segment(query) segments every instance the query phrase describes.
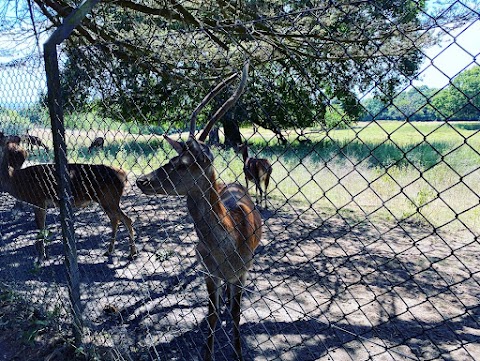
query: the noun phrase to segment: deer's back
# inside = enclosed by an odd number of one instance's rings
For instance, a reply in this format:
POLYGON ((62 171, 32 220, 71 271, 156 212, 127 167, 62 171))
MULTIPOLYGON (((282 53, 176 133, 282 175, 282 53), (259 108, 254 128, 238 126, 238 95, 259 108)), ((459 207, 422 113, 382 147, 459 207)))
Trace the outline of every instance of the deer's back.
POLYGON ((250 180, 261 179, 268 177, 272 173, 272 169, 271 165, 267 159, 248 158, 245 165, 244 169, 247 176, 250 180))
MULTIPOLYGON (((118 201, 122 194, 127 178, 126 173, 122 170, 103 165, 77 164, 68 164, 68 174, 75 205, 80 206, 91 201, 100 202, 104 197, 109 197, 118 201)), ((15 171, 12 179, 15 196, 18 198, 42 207, 47 203, 57 204, 59 200, 57 192, 57 181, 55 171, 55 165, 51 164, 41 164, 32 166, 15 171)))

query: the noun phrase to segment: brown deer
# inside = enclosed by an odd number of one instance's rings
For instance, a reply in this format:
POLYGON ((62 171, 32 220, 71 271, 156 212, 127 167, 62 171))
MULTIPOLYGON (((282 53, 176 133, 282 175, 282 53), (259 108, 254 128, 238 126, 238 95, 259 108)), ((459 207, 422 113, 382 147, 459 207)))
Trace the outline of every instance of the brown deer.
MULTIPOLYGON (((0 184, 2 189, 17 199, 28 203, 34 206, 35 220, 39 230, 45 230, 46 208, 59 205, 59 197, 57 193, 58 186, 54 164, 39 164, 20 169, 27 156, 27 152, 22 147, 3 136, 0 140, 0 184)), ((86 206, 92 202, 98 202, 111 221, 112 237, 106 254, 109 255, 113 252, 119 223, 123 223, 129 231, 130 241, 130 257, 134 257, 137 253, 134 241, 134 232, 131 219, 123 213, 119 205, 127 179, 126 171, 103 165, 77 164, 68 164, 69 179, 72 191, 74 207, 86 206)), ((43 261, 46 257, 44 239, 39 239, 36 245, 38 252, 39 261, 43 261)))
POLYGON ((102 148, 103 150, 104 144, 104 138, 102 137, 96 137, 88 148, 88 153, 91 153, 93 149, 98 149, 102 148))
POLYGON ((213 355, 215 327, 219 316, 219 304, 222 287, 222 282, 226 283, 233 321, 234 348, 237 360, 243 360, 241 348, 240 327, 241 299, 248 269, 252 266, 254 252, 261 239, 261 216, 244 187, 237 183, 224 185, 217 180, 211 151, 204 141, 213 125, 238 99, 243 91, 247 79, 248 63, 244 67, 240 85, 233 94, 212 117, 197 140, 194 135, 197 113, 222 89, 235 78, 236 74, 224 80, 207 95, 191 116, 190 135, 186 142, 175 141, 165 135, 165 139, 179 154, 162 167, 151 173, 137 179, 137 184, 144 194, 186 195, 188 210, 193 220, 199 240, 196 249, 198 261, 206 269, 206 284, 209 297, 209 303, 207 319, 209 330, 206 347, 205 360, 212 360, 213 355))
POLYGON ((27 134, 21 135, 20 137, 23 142, 29 147, 30 151, 33 151, 33 146, 44 148, 48 153, 49 149, 48 146, 44 144, 42 140, 39 137, 28 134, 28 130, 27 129, 27 134))
MULTIPOLYGON (((17 152, 12 152, 11 156, 8 160, 8 165, 13 171, 21 168, 25 161, 27 155, 24 150, 17 152)), ((15 135, 6 135, 0 131, 0 146, 5 145, 9 143, 13 143, 19 145, 20 143, 20 137, 15 135)), ((0 193, 5 191, 3 187, 3 182, 0 181, 0 193)), ((22 202, 17 202, 14 207, 15 208, 22 202)))
POLYGON ((248 181, 250 180, 255 183, 256 193, 255 191, 256 199, 256 203, 262 205, 262 201, 264 201, 265 209, 268 209, 267 200, 267 191, 272 171, 272 167, 270 163, 267 159, 254 158, 250 158, 248 154, 248 146, 246 142, 238 146, 238 152, 242 154, 243 159, 244 163, 244 168, 243 168, 245 176, 246 186, 247 190, 249 188, 248 181), (258 200, 258 194, 260 194, 260 203, 258 200))

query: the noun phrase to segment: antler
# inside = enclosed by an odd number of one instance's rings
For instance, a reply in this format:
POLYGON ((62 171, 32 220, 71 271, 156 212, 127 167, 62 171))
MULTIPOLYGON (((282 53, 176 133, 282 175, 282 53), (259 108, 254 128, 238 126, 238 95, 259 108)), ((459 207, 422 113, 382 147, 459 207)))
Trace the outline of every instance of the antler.
POLYGON ((214 97, 238 76, 238 73, 235 73, 230 76, 222 81, 206 95, 202 101, 196 108, 193 112, 191 116, 190 125, 190 137, 194 137, 196 122, 197 116, 199 112, 203 109, 210 100, 214 97))
POLYGON ((201 141, 205 140, 216 121, 220 118, 236 103, 242 94, 246 86, 248 76, 249 62, 247 61, 244 65, 242 72, 242 77, 240 82, 236 90, 232 95, 216 112, 212 117, 205 127, 198 139, 201 141))

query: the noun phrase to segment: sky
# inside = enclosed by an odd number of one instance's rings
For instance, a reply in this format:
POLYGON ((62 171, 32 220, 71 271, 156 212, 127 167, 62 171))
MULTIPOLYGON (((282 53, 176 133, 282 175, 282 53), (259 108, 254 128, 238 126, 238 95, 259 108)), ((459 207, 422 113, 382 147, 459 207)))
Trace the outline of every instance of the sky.
POLYGON ((442 88, 447 85, 452 78, 464 69, 469 68, 475 65, 480 65, 480 19, 473 23, 451 32, 450 35, 446 35, 442 43, 425 50, 426 58, 420 68, 418 80, 412 81, 413 85, 426 85, 432 88, 442 88))

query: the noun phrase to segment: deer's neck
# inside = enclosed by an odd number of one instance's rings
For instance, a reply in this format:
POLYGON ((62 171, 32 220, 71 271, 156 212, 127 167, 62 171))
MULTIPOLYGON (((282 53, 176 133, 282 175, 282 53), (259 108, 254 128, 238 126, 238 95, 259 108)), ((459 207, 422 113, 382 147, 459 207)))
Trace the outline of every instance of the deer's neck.
POLYGON ((208 246, 209 244, 213 247, 213 243, 217 243, 225 238, 225 231, 224 224, 227 218, 227 212, 219 194, 221 187, 217 182, 215 174, 213 173, 208 176, 208 180, 201 189, 189 192, 187 199, 187 205, 189 212, 193 219, 195 227, 201 242, 208 246))
POLYGON ((237 208, 232 208, 233 204, 228 203, 228 209, 222 198, 224 195, 228 195, 229 190, 227 186, 217 183, 214 179, 210 179, 210 185, 201 192, 190 192, 187 197, 187 203, 190 214, 193 218, 199 241, 196 247, 197 258, 209 275, 232 282, 241 282, 242 278, 249 266, 252 256, 252 251, 245 244, 244 236, 240 235, 241 221, 235 224, 234 215, 230 212, 237 208))
POLYGON ((244 163, 246 164, 249 158, 248 155, 248 149, 246 148, 245 147, 242 151, 242 155, 244 163))

